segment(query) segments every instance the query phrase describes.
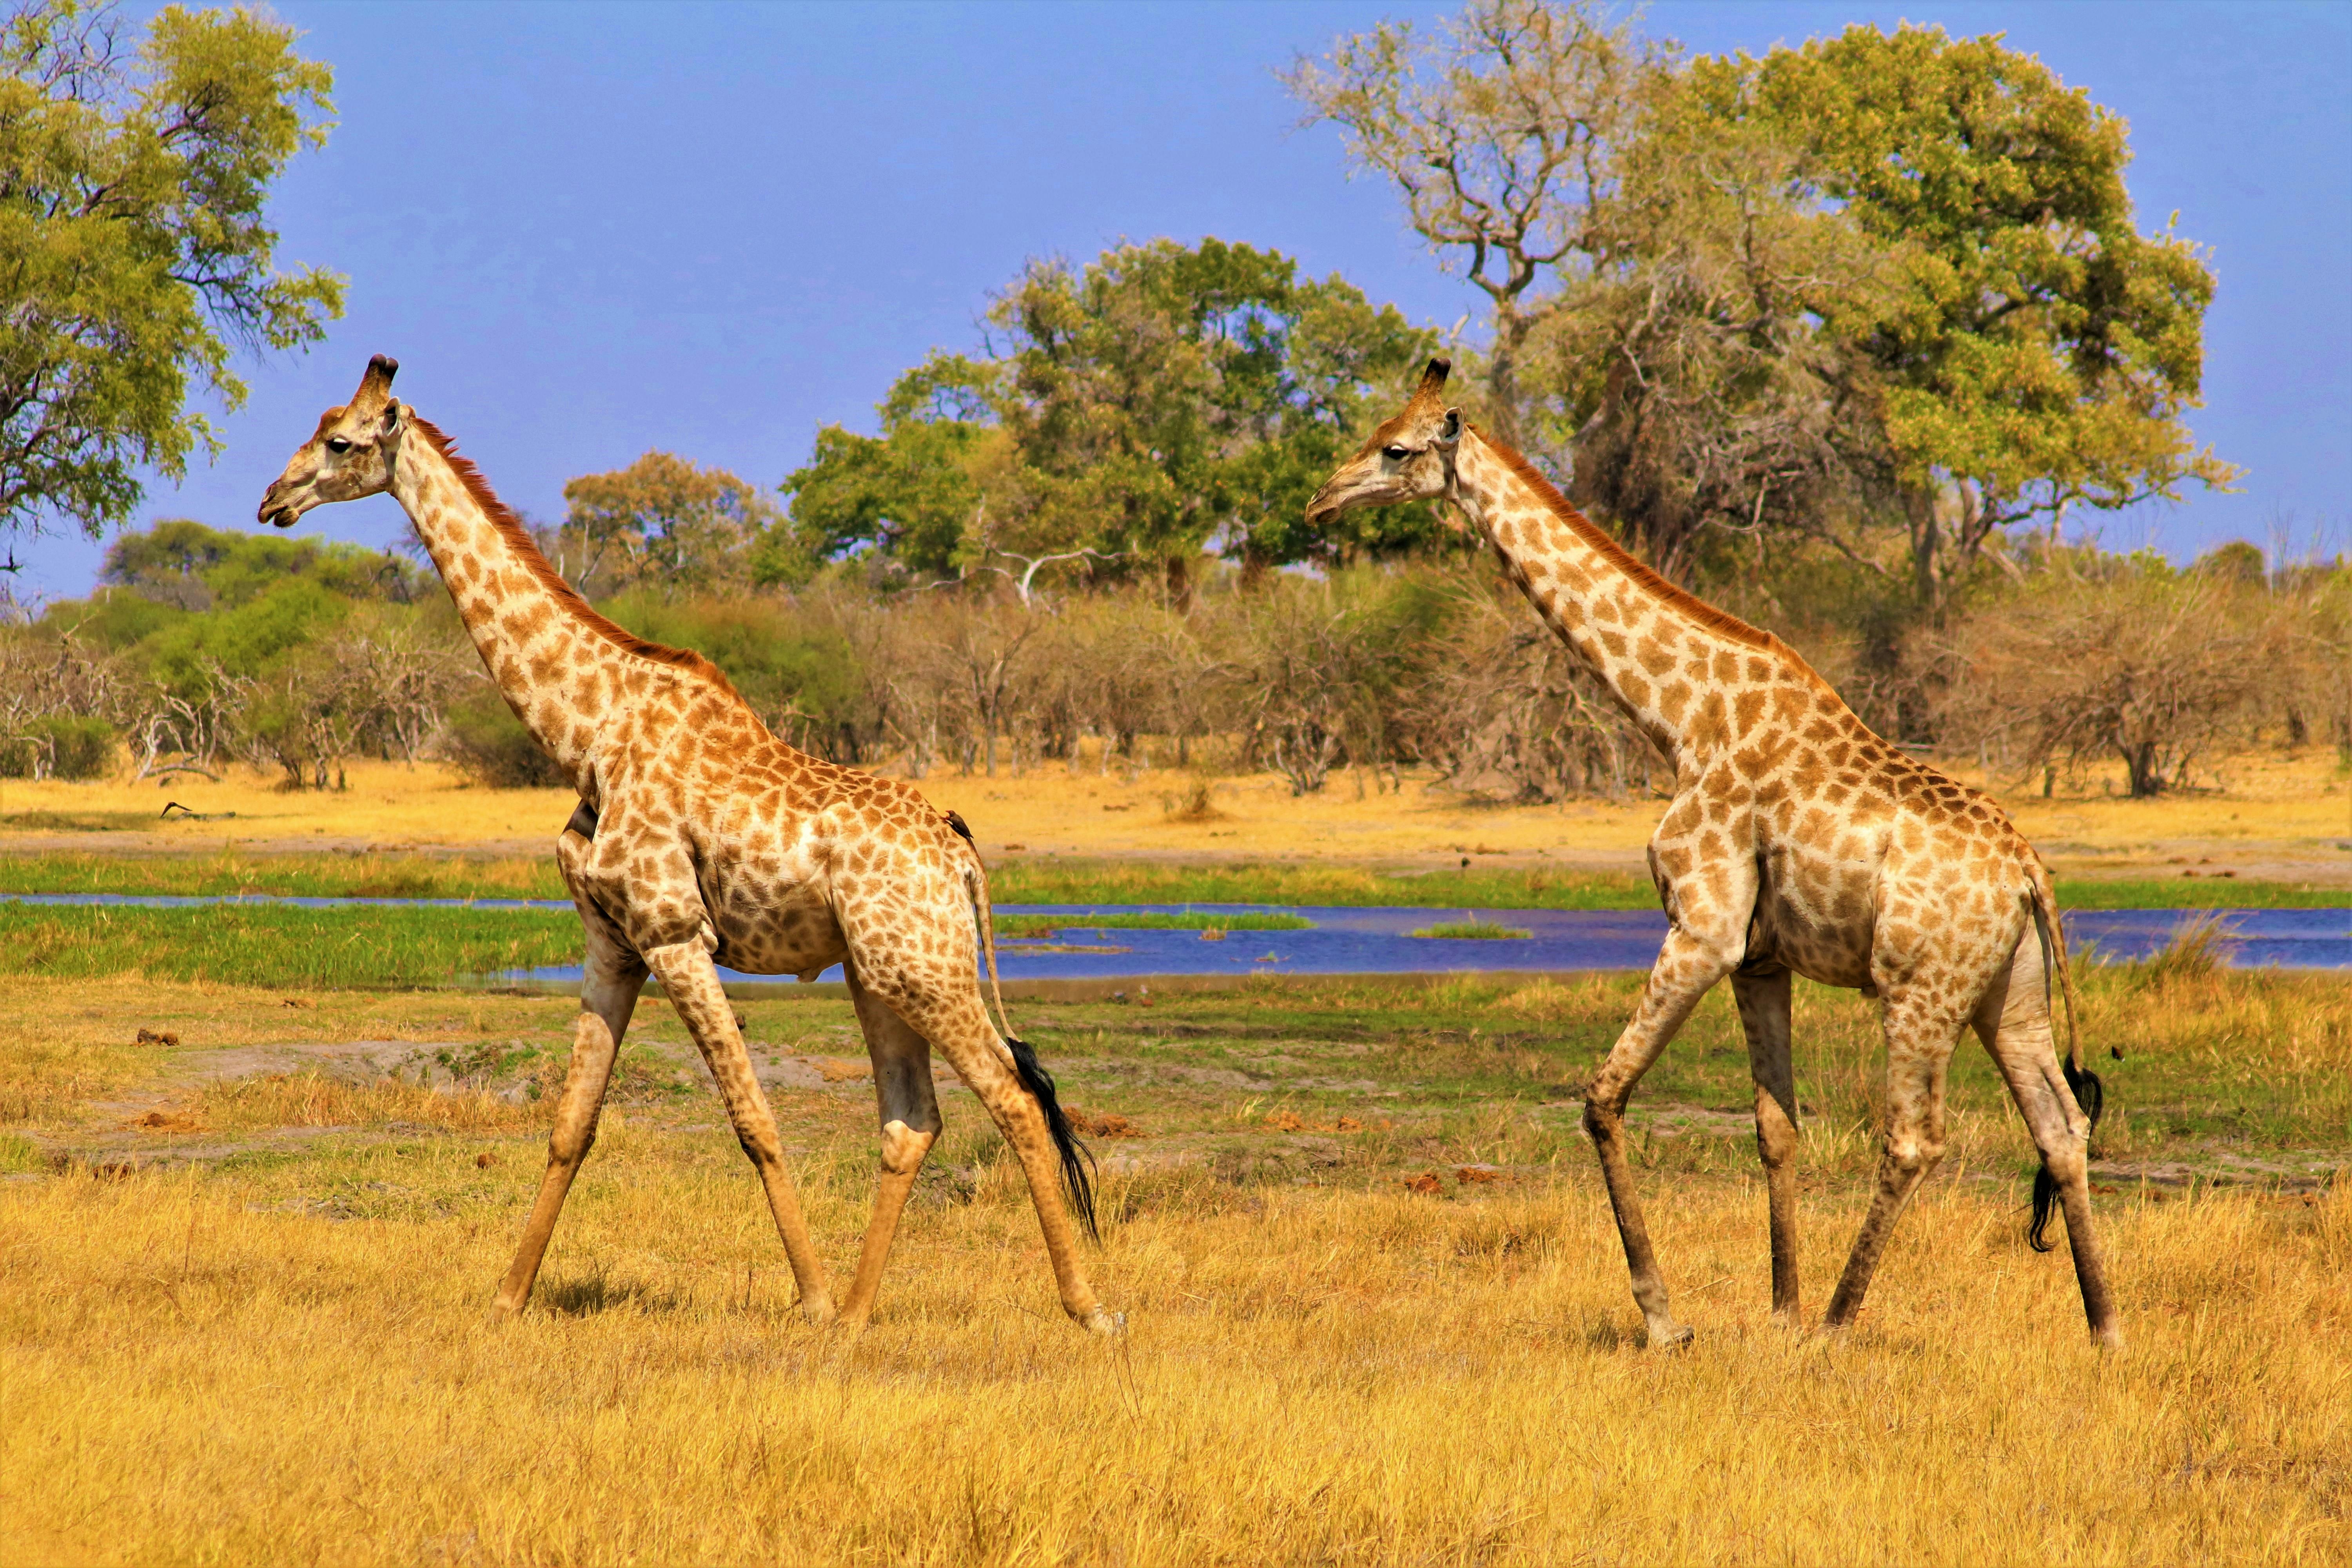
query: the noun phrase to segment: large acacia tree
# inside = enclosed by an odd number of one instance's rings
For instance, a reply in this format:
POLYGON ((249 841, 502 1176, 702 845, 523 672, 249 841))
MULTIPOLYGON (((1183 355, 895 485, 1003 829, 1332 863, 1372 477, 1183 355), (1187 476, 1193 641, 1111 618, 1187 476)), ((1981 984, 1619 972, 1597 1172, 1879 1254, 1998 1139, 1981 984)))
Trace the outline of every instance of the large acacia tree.
POLYGON ((1854 28, 1761 58, 1697 62, 1692 89, 1726 118, 1744 118, 1774 131, 1830 202, 1888 254, 1898 287, 1845 325, 1854 351, 1879 381, 1886 439, 1896 458, 1911 566, 1920 601, 1939 608, 1998 530, 2055 518, 2070 503, 2108 510, 2155 496, 2177 497, 2184 484, 2226 485, 2236 470, 2194 444, 2181 416, 2200 400, 2203 317, 2215 280, 2195 247, 2170 227, 2142 234, 2123 176, 2130 156, 2126 122, 1995 37, 1952 39, 1937 28, 1854 28))
POLYGON ((1338 39, 1324 58, 1299 58, 1283 78, 1313 122, 1332 122, 1344 132, 1354 168, 1388 178, 1405 200, 1409 223, 1440 258, 1489 299, 1491 335, 1482 358, 1485 416, 1507 440, 1523 444, 1522 350, 1550 308, 1554 275, 1582 276, 1603 247, 1596 218, 1617 184, 1616 162, 1635 116, 1642 88, 1668 51, 1636 39, 1632 26, 1592 0, 1472 0, 1459 16, 1432 29, 1400 21, 1338 39))
POLYGON ((278 237, 263 216, 268 191, 296 152, 322 143, 331 112, 331 70, 295 53, 295 31, 257 11, 163 8, 141 30, 112 7, 37 0, 0 19, 0 536, 33 535, 57 526, 94 536, 128 517, 142 496, 142 468, 176 480, 197 448, 216 449, 209 423, 188 406, 193 388, 234 409, 246 394, 231 365, 234 350, 289 350, 315 343, 341 308, 341 280, 313 267, 281 272, 272 262, 278 237))

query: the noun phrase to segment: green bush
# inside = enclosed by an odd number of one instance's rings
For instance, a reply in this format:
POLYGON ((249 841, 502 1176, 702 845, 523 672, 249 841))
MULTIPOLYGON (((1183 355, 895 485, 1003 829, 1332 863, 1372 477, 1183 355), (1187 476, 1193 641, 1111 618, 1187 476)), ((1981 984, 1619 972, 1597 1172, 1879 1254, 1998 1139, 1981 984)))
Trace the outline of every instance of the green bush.
POLYGON ((0 740, 0 777, 28 778, 35 774, 37 759, 49 759, 48 771, 56 777, 69 780, 89 780, 106 776, 112 771, 118 738, 112 727, 101 719, 59 715, 32 721, 17 735, 0 740))
POLYGON ((499 788, 562 787, 571 782, 550 759, 494 689, 485 689, 453 706, 447 714, 442 745, 445 753, 467 777, 480 784, 499 788))

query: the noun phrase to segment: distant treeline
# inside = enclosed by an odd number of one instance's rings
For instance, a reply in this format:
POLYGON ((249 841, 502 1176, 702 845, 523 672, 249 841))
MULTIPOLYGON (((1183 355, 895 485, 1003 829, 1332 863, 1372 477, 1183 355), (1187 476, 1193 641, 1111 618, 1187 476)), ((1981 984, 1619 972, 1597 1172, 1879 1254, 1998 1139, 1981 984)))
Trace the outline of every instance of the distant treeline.
MULTIPOLYGON (((778 734, 828 759, 920 777, 938 768, 992 773, 1049 766, 1274 769, 1304 794, 1347 772, 1359 790, 1392 788, 1402 767, 1425 768, 1462 791, 1510 801, 1643 792, 1669 782, 1661 762, 1483 558, 1459 551, 1385 563, 1258 574, 1203 558, 1179 596, 1165 576, 1088 591, 1040 592, 991 574, 937 589, 873 583, 851 562, 796 587, 661 595, 641 584, 599 604, 632 631, 709 655, 778 734)), ((231 760, 280 771, 289 787, 334 788, 352 757, 446 758, 492 785, 559 783, 486 678, 438 582, 397 554, 173 521, 115 543, 99 593, 0 628, 0 767, 12 776, 214 772, 231 760)), ((2182 571, 2156 557, 2062 548, 2031 553, 1943 619, 1898 628, 1890 651, 1823 567, 1786 584, 1762 577, 1717 585, 1727 603, 1786 635, 1881 731, 2026 777, 2089 773, 2137 795, 2198 784, 2201 765, 2247 745, 2331 743, 2352 761, 2352 571, 2341 561, 2271 570, 2252 546, 2229 545, 2182 571)))

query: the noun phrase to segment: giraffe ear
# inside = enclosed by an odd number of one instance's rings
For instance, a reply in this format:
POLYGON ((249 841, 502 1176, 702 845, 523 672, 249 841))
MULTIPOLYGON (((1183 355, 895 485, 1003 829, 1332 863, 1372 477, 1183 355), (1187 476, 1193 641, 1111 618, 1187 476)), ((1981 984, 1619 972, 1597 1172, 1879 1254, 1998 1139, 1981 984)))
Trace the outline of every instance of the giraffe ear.
POLYGON ((1435 444, 1451 447, 1458 442, 1463 427, 1462 415, 1459 407, 1451 407, 1446 410, 1441 426, 1434 438, 1435 444))

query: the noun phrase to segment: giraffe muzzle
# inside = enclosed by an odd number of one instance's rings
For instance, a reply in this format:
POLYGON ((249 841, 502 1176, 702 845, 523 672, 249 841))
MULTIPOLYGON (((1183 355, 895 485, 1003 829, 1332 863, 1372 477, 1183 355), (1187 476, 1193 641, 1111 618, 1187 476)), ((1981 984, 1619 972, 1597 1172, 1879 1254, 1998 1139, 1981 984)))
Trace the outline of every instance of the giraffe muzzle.
POLYGON ((257 512, 258 522, 282 529, 290 528, 299 518, 301 510, 281 498, 282 481, 275 481, 267 489, 257 512))

